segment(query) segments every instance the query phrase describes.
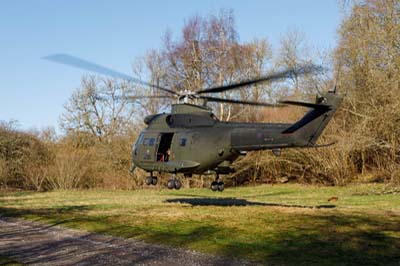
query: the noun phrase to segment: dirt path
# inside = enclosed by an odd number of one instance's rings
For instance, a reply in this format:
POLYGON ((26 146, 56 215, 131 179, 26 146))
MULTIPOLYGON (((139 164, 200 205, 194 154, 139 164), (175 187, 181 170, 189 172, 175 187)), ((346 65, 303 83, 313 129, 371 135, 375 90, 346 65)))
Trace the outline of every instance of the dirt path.
POLYGON ((157 245, 152 245, 137 240, 125 239, 98 234, 79 231, 65 228, 55 225, 45 225, 41 223, 6 217, 0 217, 0 255, 11 257, 22 263, 34 265, 151 265, 256 265, 247 261, 207 255, 191 251, 157 245))

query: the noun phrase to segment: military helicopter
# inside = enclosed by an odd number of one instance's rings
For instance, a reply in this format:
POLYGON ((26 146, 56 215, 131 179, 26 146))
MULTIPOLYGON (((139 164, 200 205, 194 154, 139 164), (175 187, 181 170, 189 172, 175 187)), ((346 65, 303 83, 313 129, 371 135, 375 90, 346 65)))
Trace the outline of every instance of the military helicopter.
POLYGON ((299 75, 307 74, 321 69, 312 65, 282 71, 269 75, 232 84, 193 91, 184 90, 179 92, 144 82, 122 73, 101 66, 79 58, 64 54, 57 54, 43 58, 59 63, 81 68, 101 74, 124 79, 155 88, 167 94, 163 95, 149 96, 159 98, 175 98, 177 103, 171 105, 171 112, 150 115, 144 118, 144 123, 148 126, 141 133, 133 146, 132 155, 133 166, 131 171, 138 167, 150 173, 146 180, 146 185, 157 185, 157 177, 154 173, 170 173, 171 177, 167 185, 169 189, 180 189, 182 185, 176 174, 182 174, 186 177, 190 177, 194 174, 215 174, 215 179, 210 186, 213 191, 224 191, 224 183, 220 180, 219 175, 234 173, 231 165, 239 156, 244 155, 249 151, 262 150, 271 150, 278 156, 283 148, 304 148, 328 146, 315 144, 319 137, 335 113, 342 100, 341 96, 336 93, 336 88, 332 91, 317 95, 314 103, 284 100, 276 104, 220 98, 209 95, 242 88, 258 83, 279 81, 289 77, 295 73, 299 75), (212 102, 270 107, 277 107, 285 105, 293 105, 311 108, 301 119, 294 123, 247 123, 219 121, 208 106, 206 102, 212 102), (202 106, 196 102, 203 100, 202 106))

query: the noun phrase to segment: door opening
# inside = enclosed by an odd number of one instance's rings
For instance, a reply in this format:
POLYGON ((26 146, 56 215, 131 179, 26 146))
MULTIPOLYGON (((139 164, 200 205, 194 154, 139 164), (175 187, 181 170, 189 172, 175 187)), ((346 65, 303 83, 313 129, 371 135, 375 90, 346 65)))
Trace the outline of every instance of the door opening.
POLYGON ((157 161, 164 162, 165 162, 169 161, 171 144, 174 133, 162 133, 157 154, 157 161))

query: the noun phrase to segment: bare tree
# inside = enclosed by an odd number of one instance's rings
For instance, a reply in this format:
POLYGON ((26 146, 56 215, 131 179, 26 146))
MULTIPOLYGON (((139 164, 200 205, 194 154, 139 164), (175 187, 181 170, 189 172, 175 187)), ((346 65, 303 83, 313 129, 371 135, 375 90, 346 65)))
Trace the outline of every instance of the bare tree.
POLYGON ((133 90, 129 83, 125 82, 118 83, 115 81, 102 79, 91 76, 82 78, 82 87, 76 90, 69 99, 68 103, 64 106, 65 110, 60 118, 61 126, 66 132, 80 132, 78 131, 88 132, 94 136, 100 141, 106 141, 115 136, 123 134, 131 127, 135 117, 135 110, 134 105, 128 96, 134 95, 133 90))
MULTIPOLYGON (((183 90, 192 91, 207 87, 224 85, 245 79, 253 78, 266 73, 268 62, 272 56, 271 46, 266 39, 256 40, 249 44, 241 44, 237 34, 232 10, 221 10, 218 16, 211 15, 206 17, 195 16, 186 21, 180 39, 174 39, 171 32, 167 32, 164 37, 163 47, 159 50, 153 50, 148 53, 145 62, 153 83, 178 91, 183 90)), ((240 117, 244 113, 242 107, 223 104, 212 104, 217 114, 221 120, 229 120, 240 117)), ((261 100, 265 92, 266 85, 257 85, 253 93, 251 88, 248 92, 232 91, 222 93, 222 97, 231 97, 261 100)), ((152 100, 156 107, 161 108, 166 101, 152 100)))
POLYGON ((339 29, 340 39, 339 45, 336 51, 336 63, 340 68, 340 86, 347 94, 342 109, 342 127, 353 135, 353 158, 357 158, 359 169, 363 174, 366 169, 374 169, 390 179, 396 174, 398 181, 400 171, 399 150, 400 140, 399 113, 400 103, 399 99, 400 85, 400 0, 365 0, 363 1, 355 1, 350 13, 346 18, 339 29))
POLYGON ((301 66, 307 64, 311 63, 311 56, 309 55, 310 49, 306 42, 304 33, 296 29, 287 31, 285 35, 281 38, 280 45, 279 53, 277 54, 276 65, 278 67, 295 70, 292 74, 290 79, 292 84, 289 85, 294 88, 293 94, 296 96, 299 96, 301 92, 301 77, 296 70, 301 66))

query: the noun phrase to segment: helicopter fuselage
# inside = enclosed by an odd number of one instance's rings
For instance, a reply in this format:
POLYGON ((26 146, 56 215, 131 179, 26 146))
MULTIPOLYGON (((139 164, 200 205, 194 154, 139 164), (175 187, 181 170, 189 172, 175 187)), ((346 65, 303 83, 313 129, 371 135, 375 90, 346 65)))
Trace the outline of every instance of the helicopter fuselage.
POLYGON ((190 104, 177 104, 172 106, 172 112, 168 114, 157 114, 146 117, 145 122, 148 126, 140 135, 133 148, 132 154, 134 165, 150 172, 160 172, 192 174, 217 173, 228 174, 234 170, 230 167, 232 162, 247 151, 271 149, 276 150, 292 147, 312 147, 326 125, 336 110, 336 107, 342 99, 333 94, 327 96, 333 107, 310 110, 301 120, 294 124, 268 123, 242 123, 218 121, 209 108, 190 104))

